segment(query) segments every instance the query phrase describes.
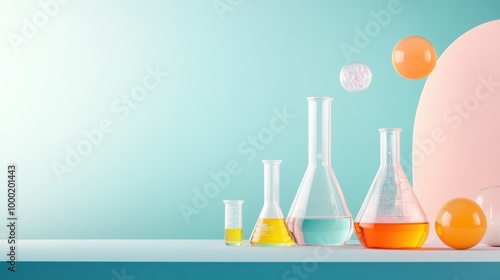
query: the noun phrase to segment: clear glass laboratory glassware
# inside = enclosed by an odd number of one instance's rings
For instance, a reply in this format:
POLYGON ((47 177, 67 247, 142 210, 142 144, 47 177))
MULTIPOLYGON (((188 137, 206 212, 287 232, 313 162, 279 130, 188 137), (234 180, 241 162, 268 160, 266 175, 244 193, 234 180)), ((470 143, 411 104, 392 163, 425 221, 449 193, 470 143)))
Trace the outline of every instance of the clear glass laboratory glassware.
POLYGON ((282 160, 263 160, 264 168, 264 204, 250 239, 250 244, 254 246, 290 246, 294 244, 291 234, 286 224, 281 210, 279 204, 279 167, 282 160))
POLYGON ((428 220, 400 164, 400 128, 381 128, 380 133, 380 166, 374 180, 354 223, 356 234, 361 244, 368 248, 405 249, 419 248, 426 240, 429 228, 428 220))
POLYGON ((493 187, 484 188, 479 191, 477 195, 476 201, 481 207, 486 217, 487 223, 487 227, 486 232, 482 240, 482 243, 491 246, 500 246, 500 186, 491 186, 493 187))
POLYGON ((226 245, 231 246, 241 246, 243 238, 242 225, 242 204, 245 202, 242 200, 223 200, 225 207, 225 241, 226 245))
POLYGON ((342 245, 351 237, 353 228, 352 218, 331 165, 331 102, 334 98, 328 97, 308 97, 308 165, 287 217, 287 224, 297 245, 342 245))

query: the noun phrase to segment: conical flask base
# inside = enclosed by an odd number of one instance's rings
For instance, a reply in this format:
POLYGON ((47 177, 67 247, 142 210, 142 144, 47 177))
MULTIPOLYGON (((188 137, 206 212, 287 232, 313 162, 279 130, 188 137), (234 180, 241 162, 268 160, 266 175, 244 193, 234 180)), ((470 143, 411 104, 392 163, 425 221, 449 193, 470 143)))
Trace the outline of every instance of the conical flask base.
POLYGON ((350 236, 352 232, 352 217, 340 217, 336 218, 326 217, 309 217, 305 218, 289 217, 287 223, 294 236, 295 241, 299 245, 343 245, 350 236))
POLYGON ((425 241, 427 237, 429 226, 428 222, 416 223, 361 223, 355 222, 354 224, 357 237, 362 245, 368 248, 402 249, 416 249, 421 247, 425 241))
POLYGON ((254 246, 280 247, 291 246, 295 243, 294 242, 290 232, 283 218, 259 218, 256 225, 254 230, 250 239, 250 244, 254 246))

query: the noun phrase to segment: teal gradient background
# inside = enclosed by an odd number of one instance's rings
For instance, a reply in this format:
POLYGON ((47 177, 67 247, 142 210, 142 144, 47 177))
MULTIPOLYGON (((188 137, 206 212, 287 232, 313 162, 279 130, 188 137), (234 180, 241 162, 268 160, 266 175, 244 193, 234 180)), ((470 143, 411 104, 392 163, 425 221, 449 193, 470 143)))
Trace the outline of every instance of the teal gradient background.
MULTIPOLYGON (((8 163, 18 163, 19 237, 29 239, 126 238, 223 239, 224 199, 244 199, 244 238, 249 236, 263 204, 263 159, 281 159, 281 207, 286 217, 307 165, 307 96, 332 96, 332 164, 352 214, 356 216, 379 165, 378 127, 399 127, 403 128, 401 154, 406 161, 410 161, 414 115, 425 80, 412 81, 399 77, 392 67, 391 54, 394 44, 408 35, 419 35, 431 40, 439 56, 459 35, 482 23, 500 18, 500 1, 399 1, 400 11, 349 59, 366 63, 373 71, 373 81, 368 90, 359 94, 348 94, 339 83, 339 71, 348 60, 341 49, 342 43, 355 46, 356 27, 362 29, 375 20, 371 13, 387 9, 389 0, 365 1, 232 1, 231 9, 220 17, 211 0, 143 1, 69 1, 16 52, 9 39, 10 33, 21 34, 25 18, 31 20, 36 11, 42 11, 37 1, 0 1, 0 166, 5 170, 8 163), (85 137, 82 131, 95 129, 103 119, 111 119, 115 128, 69 173, 65 173, 60 181, 53 169, 54 162, 64 164, 68 152, 65 147, 75 148, 85 137), (112 104, 140 84, 148 73, 146 69, 156 67, 169 74, 124 120, 112 110, 112 104), (196 191, 213 181, 209 173, 223 171, 230 160, 239 163, 239 173, 230 177, 230 183, 211 198, 207 198, 208 204, 186 220, 179 209, 183 205, 192 206, 196 191), (269 121, 285 108, 293 116, 283 130, 275 133, 270 141, 250 156, 248 139, 269 127, 269 121)), ((6 191, 0 191, 0 213, 6 213, 6 191)), ((0 239, 7 236, 6 227, 0 227, 0 239)), ((408 164, 405 169, 411 180, 411 169, 408 164)))

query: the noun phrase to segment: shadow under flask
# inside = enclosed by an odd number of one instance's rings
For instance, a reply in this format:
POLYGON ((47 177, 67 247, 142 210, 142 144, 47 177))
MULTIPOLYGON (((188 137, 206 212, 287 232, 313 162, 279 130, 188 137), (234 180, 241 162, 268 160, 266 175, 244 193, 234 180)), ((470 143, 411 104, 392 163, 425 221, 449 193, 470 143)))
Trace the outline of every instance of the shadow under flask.
POLYGON ((429 227, 427 218, 400 164, 400 128, 381 128, 380 133, 380 166, 371 187, 355 220, 355 232, 361 244, 368 248, 401 249, 413 249, 421 247, 427 238, 429 227))
POLYGON ((351 237, 353 228, 352 218, 344 199, 342 192, 331 165, 331 102, 334 98, 328 97, 308 97, 308 165, 294 200, 287 218, 287 223, 296 243, 300 245, 342 245, 351 237))
POLYGON ((250 238, 250 244, 254 246, 264 246, 275 247, 292 246, 294 242, 290 232, 286 224, 281 210, 279 204, 279 167, 282 160, 263 160, 264 168, 264 204, 254 229, 250 238))

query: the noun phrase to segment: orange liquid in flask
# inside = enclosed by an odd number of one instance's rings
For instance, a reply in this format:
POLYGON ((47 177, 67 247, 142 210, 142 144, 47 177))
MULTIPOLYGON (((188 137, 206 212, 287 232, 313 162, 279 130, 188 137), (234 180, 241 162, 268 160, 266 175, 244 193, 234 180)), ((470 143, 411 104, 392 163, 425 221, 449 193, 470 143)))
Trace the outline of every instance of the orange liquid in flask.
POLYGON ((419 248, 425 242, 429 228, 428 222, 416 223, 363 223, 355 222, 354 224, 357 237, 362 245, 369 248, 399 248, 404 249, 419 248))

